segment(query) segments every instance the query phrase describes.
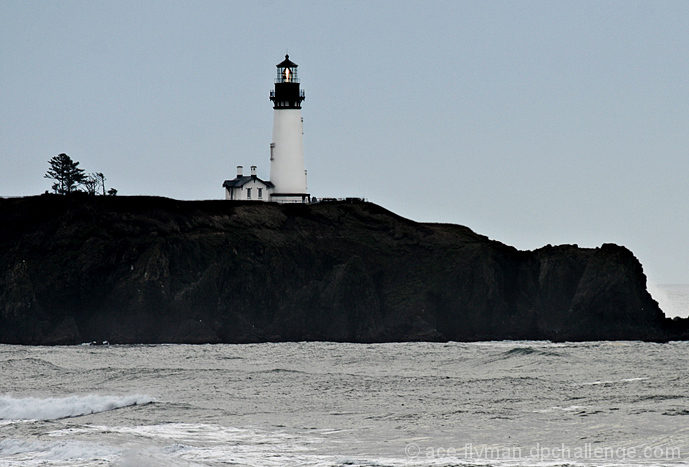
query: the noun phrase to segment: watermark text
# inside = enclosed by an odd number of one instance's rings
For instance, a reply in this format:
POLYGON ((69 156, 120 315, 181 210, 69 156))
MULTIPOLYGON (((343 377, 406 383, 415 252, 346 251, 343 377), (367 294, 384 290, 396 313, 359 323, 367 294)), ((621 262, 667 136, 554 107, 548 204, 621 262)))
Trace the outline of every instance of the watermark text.
POLYGON ((544 461, 612 461, 639 460, 677 460, 682 459, 682 453, 680 447, 663 445, 653 446, 605 446, 593 443, 586 443, 576 446, 569 446, 564 444, 548 446, 538 443, 532 446, 507 446, 466 443, 456 447, 424 446, 414 443, 410 443, 405 446, 405 456, 412 458, 443 459, 506 460, 519 460, 524 459, 544 461))

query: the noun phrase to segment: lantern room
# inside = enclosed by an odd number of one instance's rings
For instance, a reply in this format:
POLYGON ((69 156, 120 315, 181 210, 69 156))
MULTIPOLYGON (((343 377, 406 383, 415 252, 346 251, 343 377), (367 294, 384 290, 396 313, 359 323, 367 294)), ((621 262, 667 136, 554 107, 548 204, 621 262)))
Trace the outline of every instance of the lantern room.
POLYGON ((275 90, 270 92, 270 99, 274 104, 274 109, 301 109, 301 103, 305 98, 305 93, 300 88, 297 72, 298 65, 289 60, 289 55, 285 55, 285 60, 277 65, 277 77, 275 80, 275 90))
POLYGON ((289 60, 289 55, 285 55, 285 60, 277 65, 277 77, 275 83, 298 83, 297 70, 298 65, 289 60))

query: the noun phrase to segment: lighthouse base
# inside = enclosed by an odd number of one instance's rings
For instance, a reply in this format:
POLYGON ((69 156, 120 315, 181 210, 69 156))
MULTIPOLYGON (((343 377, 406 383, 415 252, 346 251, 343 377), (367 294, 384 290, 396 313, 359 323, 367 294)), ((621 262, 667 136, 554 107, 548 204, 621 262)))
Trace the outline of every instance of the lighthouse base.
POLYGON ((297 203, 309 203, 311 198, 310 194, 304 193, 271 193, 270 201, 282 204, 297 203))

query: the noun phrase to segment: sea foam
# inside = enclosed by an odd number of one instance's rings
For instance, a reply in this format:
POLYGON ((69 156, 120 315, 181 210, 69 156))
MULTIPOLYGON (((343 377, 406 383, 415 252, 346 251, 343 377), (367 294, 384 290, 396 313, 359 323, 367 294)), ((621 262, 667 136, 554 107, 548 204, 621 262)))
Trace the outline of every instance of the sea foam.
MULTIPOLYGON (((122 452, 122 448, 111 447, 87 442, 75 441, 49 441, 31 440, 5 439, 0 442, 0 459, 1 465, 7 465, 10 460, 14 458, 18 464, 10 463, 8 465, 50 465, 54 464, 63 465, 60 461, 68 461, 70 465, 82 465, 80 461, 100 459, 114 459, 122 452), (30 459, 37 463, 27 464, 21 462, 30 459)), ((93 465, 90 461, 87 465, 93 465)))
POLYGON ((134 405, 142 405, 154 402, 153 398, 143 395, 116 396, 85 395, 81 396, 72 396, 61 398, 22 398, 0 397, 0 420, 52 420, 79 416, 96 413, 104 412, 134 405))

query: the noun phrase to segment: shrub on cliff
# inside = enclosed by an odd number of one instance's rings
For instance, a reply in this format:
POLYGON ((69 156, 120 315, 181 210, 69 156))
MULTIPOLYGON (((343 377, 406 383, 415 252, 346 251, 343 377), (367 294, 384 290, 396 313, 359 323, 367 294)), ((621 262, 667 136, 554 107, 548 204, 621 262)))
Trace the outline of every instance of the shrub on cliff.
POLYGON ((79 162, 74 161, 65 152, 51 158, 49 162, 50 168, 43 177, 57 181, 52 186, 53 191, 58 194, 67 194, 78 190, 76 188, 86 180, 86 176, 84 170, 78 167, 79 162))

